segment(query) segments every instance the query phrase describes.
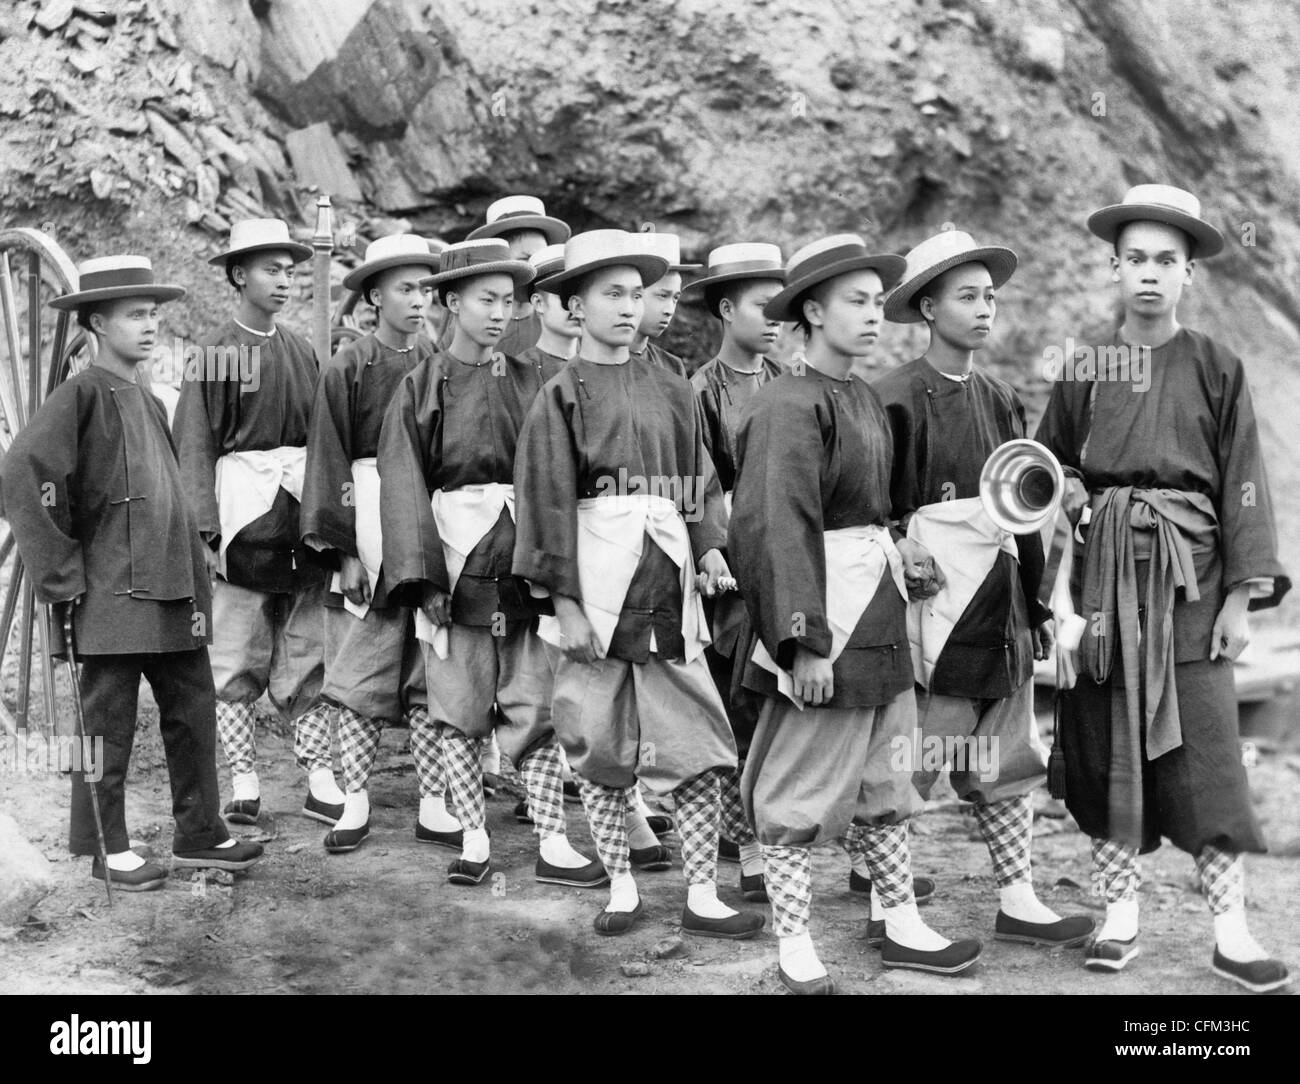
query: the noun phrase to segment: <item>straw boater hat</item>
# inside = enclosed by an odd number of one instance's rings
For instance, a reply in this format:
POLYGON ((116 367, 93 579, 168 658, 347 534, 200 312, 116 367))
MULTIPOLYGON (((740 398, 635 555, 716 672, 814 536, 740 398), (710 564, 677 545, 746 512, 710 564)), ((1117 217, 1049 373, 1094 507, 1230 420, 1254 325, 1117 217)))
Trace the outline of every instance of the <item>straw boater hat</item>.
POLYGON ((669 264, 665 257, 649 253, 638 235, 616 229, 600 229, 577 234, 565 243, 563 270, 556 272, 537 284, 540 289, 562 294, 566 285, 572 285, 588 273, 611 266, 630 266, 639 272, 644 286, 656 282, 666 274, 669 264))
POLYGON ((526 230, 535 230, 543 233, 549 243, 562 243, 570 237, 572 231, 566 223, 546 214, 544 203, 535 197, 524 195, 512 195, 497 200, 487 207, 485 224, 470 232, 465 239, 473 240, 506 236, 510 233, 526 230))
POLYGON ((1124 224, 1135 221, 1153 221, 1177 227, 1189 236, 1193 242, 1189 258, 1214 256, 1222 250, 1225 241, 1219 230, 1202 218, 1200 201, 1191 193, 1173 186, 1154 184, 1145 184, 1130 188, 1121 203, 1105 207, 1088 216, 1087 227, 1097 236, 1113 244, 1124 224))
POLYGON ((274 218, 258 218, 240 221, 232 225, 228 249, 209 259, 211 265, 224 265, 232 258, 259 251, 270 250, 286 250, 297 263, 313 256, 313 250, 310 246, 291 240, 288 226, 283 220, 274 218))
POLYGON ((886 320, 899 323, 916 323, 924 320, 916 303, 927 285, 950 269, 969 263, 980 263, 988 270, 994 288, 999 288, 1011 277, 1017 266, 1017 256, 1011 249, 998 246, 979 246, 967 232, 946 228, 939 233, 920 243, 907 254, 904 281, 886 298, 884 313, 886 320))
POLYGON ((701 300, 714 316, 720 316, 719 305, 726 284, 743 281, 766 280, 784 283, 786 274, 780 249, 777 245, 765 243, 733 243, 714 248, 709 254, 706 275, 688 284, 683 290, 683 299, 701 300))
POLYGON ((886 290, 898 280, 905 267, 904 258, 891 254, 873 254, 868 252, 865 241, 857 234, 841 234, 831 236, 803 247, 791 257, 787 266, 784 289, 764 306, 763 315, 769 319, 791 321, 800 318, 802 295, 815 286, 846 273, 868 269, 877 271, 886 290))
POLYGON ((420 266, 434 269, 438 268, 440 256, 431 252, 428 242, 421 236, 408 234, 395 234, 380 238, 368 244, 362 264, 347 273, 343 280, 344 289, 360 291, 369 279, 381 272, 395 267, 420 266))
POLYGON ((535 273, 534 285, 542 279, 563 270, 565 244, 553 244, 545 247, 532 255, 528 261, 535 273))
POLYGON ((438 286, 454 281, 492 274, 508 274, 517 288, 534 279, 534 270, 529 261, 510 259, 508 243, 496 237, 478 240, 469 240, 450 245, 442 252, 435 274, 420 280, 422 285, 438 286))
POLYGON ((59 310, 72 310, 100 302, 123 298, 148 297, 160 303, 179 299, 186 294, 185 288, 179 285, 156 282, 151 261, 148 257, 135 255, 113 255, 86 260, 78 265, 78 286, 76 291, 51 300, 50 306, 59 310))
POLYGON ((633 235, 639 240, 648 254, 663 257, 668 263, 667 273, 699 270, 704 265, 698 264, 681 263, 680 240, 678 235, 647 230, 633 235))

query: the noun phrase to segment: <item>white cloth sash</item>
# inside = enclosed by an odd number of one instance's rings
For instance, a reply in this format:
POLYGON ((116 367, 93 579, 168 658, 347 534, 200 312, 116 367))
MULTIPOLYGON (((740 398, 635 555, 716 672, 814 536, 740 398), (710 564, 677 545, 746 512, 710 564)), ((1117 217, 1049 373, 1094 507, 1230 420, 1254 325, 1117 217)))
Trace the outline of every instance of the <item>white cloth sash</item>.
MULTIPOLYGON (((687 662, 699 657, 710 640, 700 595, 696 584, 694 560, 685 521, 672 500, 653 494, 622 494, 613 496, 579 499, 577 506, 577 557, 582 607, 601 644, 602 658, 607 652, 648 536, 678 566, 682 595, 682 631, 687 662)), ((538 635, 556 647, 563 647, 558 618, 546 615, 539 622, 538 635)))
MULTIPOLYGON (((358 556, 363 566, 372 596, 379 577, 382 561, 382 540, 380 490, 381 486, 376 457, 366 457, 351 462, 353 485, 352 497, 355 516, 355 533, 358 556)), ((344 597, 344 608, 358 618, 364 618, 370 609, 369 603, 358 605, 344 597)), ((341 574, 335 571, 331 578, 330 591, 341 594, 341 574)))
MULTIPOLYGON (((901 557, 887 528, 877 525, 861 526, 825 531, 823 536, 826 568, 826 615, 832 638, 829 660, 833 663, 841 654, 873 597, 887 568, 901 597, 907 598, 901 557)), ((759 639, 751 657, 756 664, 776 675, 779 690, 801 709, 804 705, 801 697, 795 696, 790 672, 780 668, 759 639)))
POLYGON ((963 499, 937 502, 917 508, 909 524, 908 538, 919 542, 932 554, 946 580, 945 586, 932 598, 910 603, 908 607, 908 631, 916 681, 925 688, 929 687, 934 669, 951 633, 977 591, 992 569, 1000 551, 1018 559, 1015 536, 997 527, 988 516, 979 497, 963 499))
MULTIPOLYGON (((504 507, 513 521, 515 514, 514 485, 499 483, 461 486, 449 491, 438 489, 431 495, 431 508, 441 541, 449 579, 449 594, 453 594, 469 555, 495 526, 504 507)), ((447 659, 449 650, 450 626, 435 626, 421 609, 416 609, 416 637, 431 644, 439 659, 447 659)))
POLYGON ((218 569, 222 575, 226 575, 226 551, 240 531, 271 510, 280 487, 301 502, 304 481, 306 454, 306 447, 282 446, 268 450, 231 452, 218 458, 215 467, 215 483, 221 539, 218 552, 218 569))

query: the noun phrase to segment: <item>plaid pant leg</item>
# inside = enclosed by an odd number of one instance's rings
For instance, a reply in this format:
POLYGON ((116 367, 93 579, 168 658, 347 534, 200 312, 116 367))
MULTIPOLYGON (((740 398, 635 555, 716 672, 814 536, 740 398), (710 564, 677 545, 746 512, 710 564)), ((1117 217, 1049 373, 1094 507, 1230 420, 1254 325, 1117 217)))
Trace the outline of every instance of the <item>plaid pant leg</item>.
POLYGON ((866 861, 872 885, 879 896, 882 906, 891 907, 909 904, 914 901, 907 830, 905 823, 875 827, 863 826, 860 835, 863 856, 866 861))
POLYGON ((1196 867, 1200 875, 1201 889, 1214 915, 1224 914, 1235 908, 1243 908, 1245 903, 1244 864, 1240 855, 1223 850, 1213 845, 1206 845, 1195 858, 1196 867))
POLYGON ((625 817, 627 800, 626 789, 600 785, 575 775, 599 858, 612 878, 631 873, 625 817))
POLYGON ((442 796, 446 790, 446 778, 441 744, 438 733, 438 725, 431 720, 427 709, 420 707, 409 712, 409 741, 421 797, 442 796))
POLYGON ((381 735, 381 725, 376 721, 365 717, 350 708, 339 706, 337 711, 341 766, 345 793, 352 794, 365 790, 377 756, 381 735))
POLYGON ((483 776, 480 760, 481 740, 468 737, 454 727, 443 725, 438 729, 447 784, 447 792, 454 814, 465 830, 482 829, 486 819, 486 806, 483 791, 483 776))
POLYGON ((1022 795, 975 806, 975 815, 991 857, 993 869, 999 888, 1032 880, 1030 853, 1032 832, 1032 800, 1030 795, 1022 795))
POLYGON ((1091 844, 1093 893, 1108 903, 1113 903, 1136 899, 1140 881, 1137 849, 1112 840, 1093 838, 1091 844))
POLYGON ((304 771, 309 772, 319 768, 333 769, 330 732, 333 710, 330 704, 319 702, 314 707, 300 715, 295 722, 294 741, 294 750, 297 763, 304 771))
POLYGON ((710 769, 681 785, 672 792, 675 800, 677 828, 680 837, 684 873, 688 884, 711 884, 716 882, 716 873, 720 810, 718 774, 710 769))
POLYGON ((534 822, 534 831, 541 838, 565 834, 566 824, 563 803, 563 790, 562 767, 558 745, 553 741, 523 757, 518 767, 526 786, 529 810, 534 822))
POLYGON ((844 834, 839 841, 851 860, 861 859, 865 862, 866 854, 866 846, 864 836, 865 826, 854 823, 850 823, 844 834))
POLYGON ((755 843, 755 836, 746 818, 740 794, 739 781, 739 773, 734 770, 719 771, 721 825, 722 834, 739 845, 755 843))
POLYGON ((772 906, 774 932, 781 938, 806 932, 810 920, 812 900, 812 867, 810 848, 795 846, 764 846, 763 851, 765 879, 772 906))
POLYGON ((255 714, 252 702, 228 702, 217 700, 216 705, 217 731, 230 769, 233 775, 249 774, 255 772, 255 714))

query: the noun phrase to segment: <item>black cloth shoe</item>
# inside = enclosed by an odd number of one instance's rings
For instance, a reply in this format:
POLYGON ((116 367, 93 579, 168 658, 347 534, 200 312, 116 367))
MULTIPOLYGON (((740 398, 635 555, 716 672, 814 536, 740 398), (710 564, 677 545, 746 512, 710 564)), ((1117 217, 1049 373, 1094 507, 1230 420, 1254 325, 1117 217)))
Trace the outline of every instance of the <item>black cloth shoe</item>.
POLYGON ((260 811, 260 798, 249 800, 233 800, 223 808, 223 817, 233 823, 252 825, 256 824, 260 811))
POLYGON ((666 847, 661 845, 643 848, 633 848, 629 850, 629 856, 632 866, 639 870, 650 872, 663 871, 671 868, 672 862, 670 853, 666 847))
POLYGON ((663 814, 651 814, 646 817, 647 824, 652 832, 658 837, 660 837, 670 834, 674 829, 674 822, 671 816, 663 814))
POLYGON ((869 946, 878 949, 882 946, 886 936, 886 922, 881 918, 880 920, 869 920, 867 925, 866 942, 869 946))
POLYGON ((581 792, 577 783, 572 780, 564 782, 562 786, 563 801, 573 804, 582 804, 581 792))
MULTIPOLYGON (((929 902, 934 895, 936 888, 935 881, 928 877, 919 876, 913 878, 913 892, 915 902, 919 905, 929 902)), ((871 891, 871 883, 869 879, 860 875, 850 868, 849 891, 854 894, 869 896, 871 891)))
POLYGON ((742 873, 740 880, 740 885, 742 896, 747 902, 764 902, 769 901, 764 874, 746 875, 742 873))
POLYGON ((448 879, 449 883, 461 885, 476 885, 481 883, 486 876, 490 869, 490 860, 482 862, 473 862, 460 858, 451 863, 448 868, 448 879))
POLYGON ((335 854, 346 853, 356 850, 369 834, 369 822, 357 829, 335 829, 327 833, 324 839, 324 846, 327 852, 335 854))
MULTIPOLYGON (((163 888, 168 876, 167 870, 147 860, 143 866, 131 871, 109 870, 109 878, 114 888, 125 892, 140 892, 156 890, 163 888)), ((105 879, 104 865, 99 858, 95 857, 92 862, 92 877, 101 881, 105 879)))
POLYGON ((1136 936, 1126 940, 1111 939, 1094 941, 1087 949, 1084 965, 1087 969, 1116 972, 1124 969, 1130 961, 1141 953, 1136 936))
POLYGON ((446 832, 437 831, 424 827, 418 820, 415 829, 415 837, 417 841, 449 848, 458 852, 463 849, 463 829, 446 832))
POLYGON ((1211 964, 1215 973, 1257 993, 1265 993, 1288 985, 1291 981, 1287 967, 1280 960, 1269 959, 1246 962, 1235 961, 1223 955, 1216 945, 1211 964))
POLYGON ((233 846, 222 848, 210 848, 180 852, 173 852, 172 868, 207 868, 231 871, 241 871, 249 868, 262 856, 264 849, 261 843, 237 841, 233 846))
POLYGON ((812 980, 802 981, 791 978, 778 963, 778 975, 781 982, 795 995, 834 995, 834 983, 828 975, 812 980))
POLYGON ((1095 920, 1087 916, 1069 916, 1050 923, 1036 923, 1015 919, 999 909, 995 924, 995 939, 1051 947, 1071 947, 1082 944, 1095 930, 1095 920))
POLYGON ((593 921, 593 927, 598 934, 609 936, 621 935, 631 930, 644 911, 644 904, 639 899, 636 907, 632 912, 611 911, 602 911, 598 913, 593 921))
POLYGON ((601 886, 609 882, 609 877, 601 862, 593 860, 583 867, 568 868, 552 865, 539 856, 535 868, 535 880, 539 883, 581 888, 601 886))
POLYGON ((530 825, 535 823, 530 813, 527 799, 521 799, 514 808, 513 815, 517 822, 530 825))
POLYGON ((344 810, 344 803, 331 804, 319 799, 309 790, 302 809, 302 814, 306 817, 330 825, 334 825, 342 815, 344 810))
POLYGON ((742 912, 720 919, 707 918, 697 915, 687 906, 683 909, 681 926, 682 932, 698 936, 726 939, 747 939, 756 935, 764 927, 764 919, 762 915, 742 912))
POLYGON ((739 863, 740 859, 739 846, 734 841, 719 835, 718 846, 718 857, 719 861, 734 863, 739 863))
POLYGON ((936 950, 921 950, 908 948, 897 943, 886 936, 881 947, 882 964, 887 968, 907 969, 939 974, 958 974, 977 962, 982 950, 981 942, 976 939, 965 939, 954 942, 944 949, 936 950))

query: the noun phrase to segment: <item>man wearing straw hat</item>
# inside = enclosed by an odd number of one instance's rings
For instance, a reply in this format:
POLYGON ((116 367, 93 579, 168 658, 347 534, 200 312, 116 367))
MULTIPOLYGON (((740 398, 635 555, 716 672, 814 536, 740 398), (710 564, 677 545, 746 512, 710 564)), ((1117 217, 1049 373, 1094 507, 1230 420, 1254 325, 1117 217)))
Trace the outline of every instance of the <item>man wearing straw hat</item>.
POLYGON ((905 539, 896 545, 887 527, 891 454, 889 422, 876 394, 850 372, 854 358, 870 351, 878 336, 884 292, 905 269, 901 257, 871 253, 859 235, 842 233, 808 245, 791 256, 783 287, 762 310, 770 320, 795 321, 808 339, 793 368, 758 391, 741 420, 737 442, 738 471, 727 543, 740 588, 759 639, 745 674, 745 686, 765 696, 741 782, 742 796, 764 852, 767 889, 780 946, 779 974, 785 986, 800 994, 829 994, 834 988, 807 932, 812 902, 811 847, 838 839, 860 855, 880 900, 885 927, 883 965, 953 975, 973 965, 982 950, 979 940, 948 941, 921 921, 914 897, 905 822, 922 806, 909 772, 893 764, 896 743, 911 736, 916 718, 912 665, 906 642, 906 599, 924 586, 916 573, 925 551, 905 539))
POLYGON ((75 312, 78 323, 98 341, 94 364, 57 387, 13 441, 0 468, 0 506, 38 600, 61 610, 71 607, 76 656, 82 661, 81 686, 86 736, 95 742, 107 870, 99 857, 91 796, 82 771, 72 773, 70 849, 74 855, 95 855, 91 875, 125 892, 163 888, 168 872, 131 851, 125 813, 125 781, 136 729, 139 683, 145 676, 157 702, 175 817, 172 865, 245 870, 262 854, 262 844, 235 842, 222 822, 215 765, 215 695, 207 645, 211 640, 211 598, 203 543, 187 503, 162 403, 148 391, 147 370, 158 341, 160 304, 185 296, 182 286, 157 282, 149 259, 124 254, 88 260, 80 265, 78 289, 50 303, 56 309, 75 312))
POLYGON ((295 756, 309 778, 305 815, 333 822, 344 801, 333 775, 327 711, 318 698, 323 675, 322 573, 302 544, 298 521, 308 424, 319 370, 310 343, 276 321, 291 295, 296 265, 312 256, 312 249, 291 239, 286 223, 277 219, 253 219, 234 224, 228 248, 208 261, 222 270, 236 294, 235 313, 199 343, 204 358, 227 362, 205 365, 201 373, 186 372, 174 424, 183 478, 214 570, 212 667, 217 689, 218 730, 232 774, 233 796, 224 813, 236 823, 256 823, 261 805, 256 763, 254 703, 264 692, 295 729, 295 756))
MULTIPOLYGON (((699 300, 722 325, 722 341, 715 356, 690 378, 703 415, 705 440, 729 509, 736 473, 735 439, 741 413, 757 391, 783 372, 781 365, 765 355, 777 341, 781 324, 763 315, 763 306, 781 290, 786 272, 778 245, 736 242, 710 251, 706 275, 690 283, 682 292, 683 300, 699 300)), ((751 646, 752 630, 739 594, 725 594, 714 600, 711 624, 713 640, 705 655, 725 706, 737 742, 739 766, 743 766, 763 699, 742 686, 745 647, 751 646)), ((721 788, 723 831, 719 857, 740 862, 742 895, 751 900, 765 900, 762 852, 747 821, 740 796, 738 771, 722 775, 721 788)))
POLYGON ((520 360, 538 367, 539 372, 558 372, 576 353, 581 335, 581 326, 571 312, 562 305, 558 294, 537 287, 538 282, 563 269, 564 244, 552 244, 527 258, 534 271, 535 278, 528 288, 530 295, 528 301, 540 324, 540 332, 536 343, 518 354, 520 360))
POLYGON ((1082 556, 1074 562, 1069 607, 1085 620, 1077 661, 1078 680, 1063 698, 1061 721, 1067 807, 1091 838, 1095 886, 1106 902, 1106 918, 1084 965, 1117 972, 1138 955, 1138 854, 1156 849, 1164 837, 1193 856, 1214 927, 1213 970, 1254 992, 1276 989, 1291 981, 1286 966, 1256 942, 1247 925, 1242 853, 1266 850, 1240 753, 1232 663, 1249 641, 1247 611, 1277 605, 1291 584, 1276 555, 1276 532, 1258 430, 1242 360, 1208 336, 1179 326, 1177 304, 1194 279, 1198 259, 1214 257, 1225 243, 1193 194, 1169 185, 1142 184, 1088 218, 1088 229, 1114 247, 1110 265, 1124 313, 1111 342, 1086 346, 1057 366, 1058 377, 1037 435, 1073 476, 1066 506, 1087 523, 1082 556))
POLYGON ((422 335, 430 296, 420 280, 439 264, 425 239, 410 233, 379 238, 367 247, 364 261, 344 278, 344 288, 358 291, 377 312, 376 330, 345 345, 323 370, 311 421, 301 515, 303 537, 332 571, 325 612, 325 677, 321 695, 337 715, 346 806, 325 839, 325 849, 335 854, 354 850, 368 834, 370 806, 367 787, 379 748, 382 726, 406 718, 421 796, 415 831, 418 839, 460 845, 459 825, 445 807, 445 785, 436 730, 428 718, 422 661, 414 637, 412 611, 389 600, 382 560, 378 443, 384 415, 401 380, 435 353, 431 342, 422 335))
POLYGON ((419 609, 416 620, 426 668, 430 718, 439 728, 450 796, 463 829, 463 849, 447 872, 452 884, 478 885, 490 871, 490 847, 485 822, 480 746, 492 733, 523 776, 539 848, 534 877, 543 883, 583 887, 603 885, 608 878, 600 863, 578 853, 567 841, 559 751, 551 721, 552 672, 526 585, 510 574, 515 537, 513 476, 517 436, 531 402, 559 366, 536 367, 505 355, 496 348, 510 318, 515 293, 534 277, 529 263, 511 258, 505 241, 492 238, 452 245, 442 253, 437 273, 421 281, 438 288, 445 305, 457 318, 450 350, 421 364, 399 384, 380 438, 379 469, 383 482, 383 559, 391 597, 419 609))
POLYGON ((684 378, 689 376, 688 367, 683 359, 658 345, 657 340, 668 330, 683 292, 683 272, 699 270, 702 265, 682 263, 681 259, 680 240, 677 235, 647 229, 633 235, 648 255, 661 257, 668 262, 668 269, 661 279, 647 287, 644 298, 644 311, 636 338, 632 343, 631 352, 634 359, 657 365, 684 378))
POLYGON ((893 435, 891 513, 899 531, 922 543, 935 559, 941 583, 936 593, 909 606, 908 621, 916 688, 918 729, 914 741, 914 782, 927 800, 941 772, 928 749, 956 750, 950 769, 951 782, 960 799, 971 802, 990 855, 1001 899, 994 926, 997 939, 1058 947, 1082 944, 1095 926, 1088 916, 1059 917, 1035 896, 1031 875, 1032 793, 1045 782, 1046 752, 1039 738, 1033 710, 1033 663, 1051 652, 1050 612, 1038 599, 1044 559, 1040 534, 1010 535, 988 518, 980 496, 980 475, 986 460, 1001 443, 1026 436, 1024 407, 1012 386, 974 365, 975 354, 986 346, 997 311, 995 292, 1012 276, 1018 258, 1009 248, 978 245, 969 234, 948 227, 909 252, 903 280, 887 299, 884 312, 887 321, 926 324, 930 340, 925 355, 882 376, 872 384, 887 410, 893 435))
POLYGON ((641 239, 618 229, 577 234, 566 245, 564 269, 541 285, 556 290, 584 327, 579 355, 541 390, 520 435, 515 477, 518 518, 514 571, 551 599, 555 612, 538 631, 563 653, 557 664, 552 718, 580 786, 598 851, 611 879, 610 901, 593 923, 600 934, 625 934, 643 912, 632 870, 627 831, 628 789, 641 782, 658 794, 673 794, 688 890, 681 926, 687 934, 729 938, 751 937, 762 927, 762 916, 737 913, 717 899, 718 772, 735 768, 735 744, 701 652, 708 639, 696 576, 699 567, 710 595, 730 576, 720 550, 725 540, 725 510, 699 427, 693 395, 685 379, 657 365, 632 362, 629 349, 643 317, 645 288, 665 277, 668 259, 647 254, 641 239))

